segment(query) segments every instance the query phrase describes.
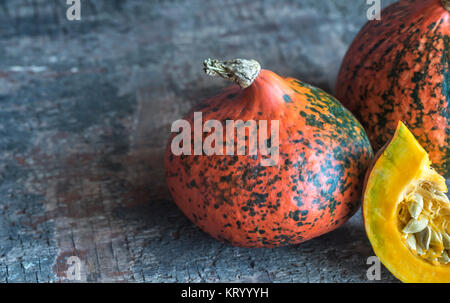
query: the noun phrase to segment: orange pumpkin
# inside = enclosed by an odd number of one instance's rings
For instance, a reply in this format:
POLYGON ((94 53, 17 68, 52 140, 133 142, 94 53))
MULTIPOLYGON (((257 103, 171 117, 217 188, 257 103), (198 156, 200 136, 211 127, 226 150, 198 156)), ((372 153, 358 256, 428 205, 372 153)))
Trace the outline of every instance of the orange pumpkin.
MULTIPOLYGON (((189 219, 214 238, 239 246, 254 247, 271 247, 299 243, 333 230, 348 220, 359 208, 364 174, 372 158, 372 150, 365 132, 354 116, 334 98, 321 90, 293 78, 283 78, 268 70, 261 70, 257 61, 236 59, 224 62, 205 60, 205 71, 211 75, 220 75, 239 84, 227 88, 221 93, 202 102, 185 117, 191 127, 189 142, 180 143, 191 151, 190 155, 173 153, 173 140, 182 133, 175 133, 169 141, 165 156, 166 180, 174 201, 189 219), (277 122, 279 126, 278 136, 272 135, 266 140, 279 151, 279 159, 270 165, 261 165, 265 157, 259 152, 255 155, 243 154, 237 155, 238 144, 235 133, 217 136, 214 146, 204 143, 211 143, 212 129, 202 135, 203 153, 195 156, 195 113, 202 113, 201 126, 212 120, 222 121, 256 121, 261 129, 260 121, 267 121, 268 130, 277 122), (222 139, 228 144, 233 137, 232 149, 237 151, 232 155, 227 155, 225 146, 221 155, 210 153, 222 139)), ((256 131, 247 131, 243 146, 249 152, 252 136, 256 136, 256 131)))
POLYGON ((336 85, 336 97, 349 109, 353 112, 365 128, 373 147, 376 151, 391 138, 396 128, 397 121, 403 120, 421 144, 428 152, 436 168, 445 176, 450 177, 450 134, 449 117, 450 91, 450 0, 402 0, 389 6, 382 11, 380 21, 369 21, 357 35, 346 54, 341 66, 336 85))

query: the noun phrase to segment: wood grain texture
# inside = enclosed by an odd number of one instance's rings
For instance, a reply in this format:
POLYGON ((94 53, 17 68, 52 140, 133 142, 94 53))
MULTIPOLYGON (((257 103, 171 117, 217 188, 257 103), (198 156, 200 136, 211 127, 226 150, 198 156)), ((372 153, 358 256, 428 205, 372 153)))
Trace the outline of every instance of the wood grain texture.
MULTIPOLYGON (((250 249, 236 248, 216 241, 200 231, 184 217, 171 200, 163 178, 163 151, 170 132, 170 123, 181 117, 191 106, 225 86, 226 82, 205 76, 202 71, 202 60, 207 57, 228 58, 240 57, 257 59, 263 67, 283 75, 296 77, 331 92, 340 62, 350 42, 365 21, 367 6, 364 1, 314 0, 297 1, 279 0, 251 1, 242 0, 212 1, 195 0, 149 1, 82 1, 82 22, 66 21, 64 1, 24 0, 4 1, 0 2, 0 282, 66 282, 67 258, 74 255, 82 260, 82 281, 209 282, 244 281, 275 282, 366 282, 367 260, 373 253, 364 232, 360 213, 336 231, 299 245, 275 249, 250 249)), ((397 281, 383 268, 381 282, 397 281)), ((394 1, 381 1, 385 5, 394 1)))

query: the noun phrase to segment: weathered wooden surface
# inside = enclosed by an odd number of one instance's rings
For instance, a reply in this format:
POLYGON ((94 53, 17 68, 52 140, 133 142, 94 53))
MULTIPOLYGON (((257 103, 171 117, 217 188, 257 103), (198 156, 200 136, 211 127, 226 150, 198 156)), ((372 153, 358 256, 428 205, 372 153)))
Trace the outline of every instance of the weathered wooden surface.
MULTIPOLYGON (((170 131, 170 123, 181 116, 189 107, 224 86, 225 82, 204 76, 201 64, 205 57, 229 58, 234 57, 255 58, 265 67, 283 75, 297 77, 331 92, 340 61, 353 37, 366 19, 366 1, 315 0, 293 1, 277 0, 255 1, 239 0, 217 1, 192 0, 154 1, 82 1, 82 22, 70 22, 65 19, 65 1, 12 0, 0 2, 0 281, 10 282, 25 281, 37 282, 66 281, 67 258, 74 255, 82 260, 82 281, 207 282, 211 281, 366 282, 366 260, 373 252, 365 236, 360 213, 338 230, 303 244, 276 249, 242 249, 219 243, 200 231, 184 217, 172 202, 163 180, 162 154, 170 131)), ((381 282, 397 280, 383 268, 381 282)), ((393 2, 384 0, 383 6, 393 2)))

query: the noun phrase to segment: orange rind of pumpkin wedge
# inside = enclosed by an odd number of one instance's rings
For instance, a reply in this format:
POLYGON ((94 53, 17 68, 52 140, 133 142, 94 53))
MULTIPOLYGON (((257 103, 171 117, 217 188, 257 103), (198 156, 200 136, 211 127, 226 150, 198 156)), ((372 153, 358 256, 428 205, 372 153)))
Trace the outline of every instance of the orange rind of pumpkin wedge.
POLYGON ((422 282, 426 283, 437 282, 450 282, 450 202, 446 195, 447 189, 444 178, 433 169, 428 154, 416 140, 413 135, 403 123, 399 121, 395 134, 389 143, 380 152, 366 178, 364 194, 363 209, 364 223, 367 235, 375 253, 388 270, 402 282, 422 282))

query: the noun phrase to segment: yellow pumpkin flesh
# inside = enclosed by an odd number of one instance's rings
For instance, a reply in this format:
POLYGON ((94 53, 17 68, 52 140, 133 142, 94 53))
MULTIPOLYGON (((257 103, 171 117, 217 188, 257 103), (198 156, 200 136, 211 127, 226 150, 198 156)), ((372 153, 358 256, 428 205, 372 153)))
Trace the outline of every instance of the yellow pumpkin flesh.
POLYGON ((450 230, 450 204, 445 194, 447 190, 445 179, 434 170, 427 154, 404 124, 400 121, 392 139, 380 153, 378 158, 366 177, 363 206, 363 215, 366 232, 376 255, 392 274, 404 282, 450 282, 450 263, 447 259, 450 252, 447 241, 450 230), (426 227, 422 229, 423 223, 427 223, 426 227), (424 204, 421 209, 420 203, 424 204), (421 232, 412 233, 417 230, 421 232))

